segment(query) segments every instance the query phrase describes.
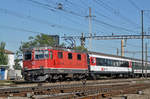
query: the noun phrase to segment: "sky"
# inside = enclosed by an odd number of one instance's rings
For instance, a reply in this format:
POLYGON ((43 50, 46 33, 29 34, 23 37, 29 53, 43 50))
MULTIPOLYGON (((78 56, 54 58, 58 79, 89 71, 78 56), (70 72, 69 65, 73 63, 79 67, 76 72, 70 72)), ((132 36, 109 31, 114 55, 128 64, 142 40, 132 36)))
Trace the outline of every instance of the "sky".
MULTIPOLYGON (((87 37, 89 34, 89 20, 87 16, 89 15, 89 7, 91 8, 92 20, 92 34, 97 36, 118 35, 136 35, 141 34, 141 10, 144 10, 144 32, 149 35, 150 31, 150 8, 149 3, 150 5, 150 0, 0 0, 0 42, 6 42, 6 49, 15 52, 20 48, 21 42, 27 42, 30 36, 35 36, 41 33, 52 35, 59 35, 60 37, 65 35, 70 36, 80 36, 83 32, 87 37), (57 9, 61 3, 63 9, 57 9)), ((121 40, 96 40, 92 39, 92 51, 93 51, 117 55, 117 49, 119 49, 119 56, 120 54, 121 44, 121 40)), ((125 41, 125 50, 132 53, 125 53, 125 57, 141 58, 141 40, 131 39, 133 40, 129 39, 125 41)), ((143 44, 148 43, 148 51, 149 49, 149 40, 145 39, 143 44)), ((89 48, 89 42, 87 38, 85 47, 89 48)), ((79 39, 75 39, 77 45, 80 45, 79 39)), ((60 43, 65 42, 62 38, 60 43)))

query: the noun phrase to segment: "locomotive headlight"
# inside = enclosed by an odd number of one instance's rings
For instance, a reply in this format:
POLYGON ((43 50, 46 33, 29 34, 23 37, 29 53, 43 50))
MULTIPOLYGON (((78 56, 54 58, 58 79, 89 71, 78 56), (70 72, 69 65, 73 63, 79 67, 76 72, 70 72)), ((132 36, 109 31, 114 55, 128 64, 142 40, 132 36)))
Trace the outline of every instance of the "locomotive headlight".
POLYGON ((27 70, 27 66, 26 68, 25 66, 23 70, 26 71, 27 70))
POLYGON ((32 65, 35 65, 35 62, 33 60, 32 65))
POLYGON ((44 67, 42 66, 40 66, 40 69, 44 69, 44 67))

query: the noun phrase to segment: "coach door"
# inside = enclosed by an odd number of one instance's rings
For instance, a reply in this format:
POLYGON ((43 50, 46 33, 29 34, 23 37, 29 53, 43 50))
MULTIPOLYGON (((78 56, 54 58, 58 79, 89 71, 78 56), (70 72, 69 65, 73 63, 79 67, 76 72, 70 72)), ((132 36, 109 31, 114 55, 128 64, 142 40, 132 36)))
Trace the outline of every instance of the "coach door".
POLYGON ((96 58, 94 57, 90 57, 90 65, 92 66, 96 66, 96 58))

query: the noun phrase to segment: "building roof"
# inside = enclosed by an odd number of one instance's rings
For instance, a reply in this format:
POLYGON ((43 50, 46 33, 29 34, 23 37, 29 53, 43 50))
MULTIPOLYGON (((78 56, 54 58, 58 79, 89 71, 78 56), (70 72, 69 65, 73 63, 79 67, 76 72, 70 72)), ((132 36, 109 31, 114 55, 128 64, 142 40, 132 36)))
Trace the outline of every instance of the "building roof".
POLYGON ((5 53, 8 54, 14 54, 14 52, 10 51, 5 49, 5 53))

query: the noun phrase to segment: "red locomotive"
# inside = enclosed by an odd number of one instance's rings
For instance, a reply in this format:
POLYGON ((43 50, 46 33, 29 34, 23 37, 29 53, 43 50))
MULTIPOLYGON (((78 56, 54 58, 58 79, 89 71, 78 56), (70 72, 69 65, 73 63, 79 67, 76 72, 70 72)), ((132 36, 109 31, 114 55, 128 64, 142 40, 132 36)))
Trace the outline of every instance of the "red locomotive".
POLYGON ((70 49, 64 49, 48 47, 42 47, 38 48, 28 49, 24 50, 24 58, 23 65, 24 70, 23 74, 25 78, 25 80, 32 81, 43 81, 47 80, 50 81, 53 79, 60 79, 60 80, 69 78, 80 79, 84 78, 87 76, 88 72, 88 58, 86 53, 77 52, 70 49))
POLYGON ((37 48, 25 49, 24 51, 23 70, 23 75, 25 80, 30 81, 46 81, 59 80, 74 79, 78 80, 87 78, 87 77, 95 79, 103 75, 107 76, 111 76, 130 77, 138 77, 142 75, 142 73, 147 73, 148 76, 150 76, 150 62, 144 62, 144 67, 142 67, 141 60, 137 59, 134 59, 112 55, 105 54, 101 53, 91 52, 82 52, 74 50, 64 48, 46 47, 39 47, 37 48))

